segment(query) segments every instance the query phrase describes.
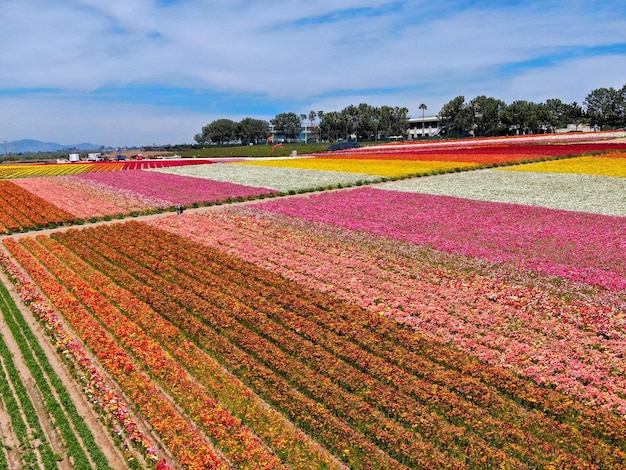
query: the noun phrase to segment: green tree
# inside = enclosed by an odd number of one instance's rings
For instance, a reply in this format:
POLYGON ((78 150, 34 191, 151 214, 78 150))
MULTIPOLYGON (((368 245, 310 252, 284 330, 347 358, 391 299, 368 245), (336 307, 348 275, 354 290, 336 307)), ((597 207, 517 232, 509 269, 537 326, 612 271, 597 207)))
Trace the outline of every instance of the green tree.
POLYGON ((283 136, 287 139, 294 139, 302 132, 302 125, 300 117, 296 114, 292 112, 278 114, 278 115, 270 121, 273 126, 276 133, 283 136))
POLYGON ((348 131, 348 122, 345 113, 333 111, 322 114, 323 116, 320 126, 321 131, 327 136, 329 141, 338 139, 346 135, 348 131))
POLYGON ((408 108, 404 107, 397 107, 397 106, 393 108, 392 117, 392 126, 391 126, 393 133, 392 135, 405 136, 410 125, 409 122, 409 112, 408 108))
POLYGON ((257 143, 261 140, 266 139, 269 135, 269 123, 263 120, 255 119, 249 117, 243 119, 241 122, 237 124, 236 135, 243 141, 257 143))
POLYGON ((502 125, 500 119, 500 114, 506 106, 504 101, 491 97, 482 95, 473 99, 471 103, 474 103, 474 113, 475 135, 498 135, 505 134, 506 130, 502 125))
POLYGON ((218 119, 203 127, 201 133, 194 136, 194 140, 200 144, 211 142, 223 144, 223 143, 231 141, 236 138, 236 131, 237 125, 233 120, 223 118, 225 119, 218 119))
POLYGON ((388 137, 394 135, 392 130, 393 116, 393 108, 386 105, 384 105, 378 108, 378 115, 380 132, 383 136, 388 137))
POLYGON ((626 123, 625 112, 626 102, 625 104, 626 84, 621 90, 617 90, 612 87, 595 89, 585 98, 584 105, 591 124, 603 126, 618 127, 622 126, 626 123))
POLYGON ((550 120, 550 114, 548 108, 544 105, 531 102, 524 100, 517 100, 506 107, 501 114, 502 121, 512 132, 514 129, 516 134, 524 134, 545 132, 548 127, 550 120))
POLYGON ((375 135, 378 117, 378 110, 377 108, 365 103, 361 103, 357 108, 358 112, 358 139, 371 139, 375 138, 375 135))
POLYGON ((439 114, 441 123, 442 133, 449 136, 451 135, 460 134, 469 131, 469 122, 467 113, 464 112, 466 107, 465 102, 465 96, 459 95, 444 105, 439 114))
POLYGON ((553 131, 554 129, 561 128, 565 128, 571 122, 570 117, 570 105, 561 101, 560 99, 549 99, 544 103, 549 116, 549 123, 553 131))

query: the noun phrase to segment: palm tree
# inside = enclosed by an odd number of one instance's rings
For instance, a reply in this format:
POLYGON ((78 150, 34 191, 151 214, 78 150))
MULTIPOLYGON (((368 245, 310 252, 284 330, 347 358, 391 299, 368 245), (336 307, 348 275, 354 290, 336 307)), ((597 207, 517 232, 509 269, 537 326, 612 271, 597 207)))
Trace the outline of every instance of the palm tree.
POLYGON ((321 110, 317 112, 317 116, 320 122, 318 127, 319 129, 319 135, 320 141, 323 141, 322 134, 322 122, 325 114, 323 110, 321 110))
MULTIPOLYGON (((307 115, 305 114, 300 114, 301 125, 307 119, 307 115)), ((304 125, 304 142, 306 145, 307 141, 307 132, 306 125, 304 125)))
POLYGON ((422 110, 422 137, 426 136, 425 135, 425 130, 424 113, 427 108, 427 105, 423 103, 421 103, 418 108, 422 110))
POLYGON ((314 111, 310 111, 308 115, 308 118, 310 122, 310 130, 314 129, 313 128, 313 123, 317 115, 318 114, 314 111))

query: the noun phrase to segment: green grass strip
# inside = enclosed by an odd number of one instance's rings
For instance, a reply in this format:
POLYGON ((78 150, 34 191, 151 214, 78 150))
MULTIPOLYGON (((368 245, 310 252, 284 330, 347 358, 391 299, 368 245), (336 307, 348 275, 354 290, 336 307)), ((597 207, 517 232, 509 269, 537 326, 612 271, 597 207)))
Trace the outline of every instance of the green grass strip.
POLYGON ((73 457, 76 468, 92 468, 93 466, 80 443, 80 437, 97 469, 111 469, 106 457, 95 441, 93 434, 77 410, 67 389, 50 364, 43 349, 10 296, 5 286, 0 284, 0 294, 4 305, 3 312, 6 321, 19 347, 27 365, 35 381, 45 400, 48 412, 53 416, 64 440, 68 448, 68 453, 73 457), (58 396, 58 401, 54 393, 52 387, 58 396))
MULTIPOLYGON (((37 453, 32 446, 32 441, 39 440, 38 452, 41 458, 44 469, 58 469, 56 458, 44 433, 35 407, 13 360, 12 355, 4 339, 0 335, 0 354, 6 372, 4 380, 0 381, 0 393, 4 401, 12 423, 13 429, 18 438, 22 452, 22 459, 28 469, 32 465, 37 465, 37 453), (13 388, 8 384, 12 384, 13 388)), ((4 285, 0 284, 0 309, 5 317, 10 310, 12 301, 4 285)), ((1 468, 8 468, 8 464, 0 467, 1 468)), ((4 453, 1 454, 4 459, 4 453)))

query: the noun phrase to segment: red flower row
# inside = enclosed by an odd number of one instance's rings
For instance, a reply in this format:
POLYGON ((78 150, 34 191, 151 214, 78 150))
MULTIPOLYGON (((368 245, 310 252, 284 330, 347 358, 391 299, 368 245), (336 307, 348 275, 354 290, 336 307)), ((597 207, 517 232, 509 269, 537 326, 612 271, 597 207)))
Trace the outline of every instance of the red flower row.
POLYGON ((330 155, 320 155, 320 158, 353 159, 400 160, 440 161, 480 163, 485 165, 520 162, 528 160, 537 160, 559 156, 570 156, 591 153, 599 153, 621 151, 626 151, 626 145, 619 143, 583 143, 558 145, 540 144, 525 145, 521 144, 507 144, 503 143, 470 147, 460 145, 453 148, 443 148, 421 147, 417 145, 405 145, 394 148, 390 146, 369 147, 355 151, 344 152, 330 155))

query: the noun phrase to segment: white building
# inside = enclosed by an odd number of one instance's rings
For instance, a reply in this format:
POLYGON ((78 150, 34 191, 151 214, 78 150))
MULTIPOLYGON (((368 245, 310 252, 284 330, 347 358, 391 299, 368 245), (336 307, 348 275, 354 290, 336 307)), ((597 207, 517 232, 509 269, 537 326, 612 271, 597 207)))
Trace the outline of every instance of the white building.
POLYGON ((426 117, 409 118, 409 127, 406 134, 408 140, 416 140, 423 137, 431 137, 437 135, 441 130, 439 125, 440 121, 439 116, 424 116, 426 117))

